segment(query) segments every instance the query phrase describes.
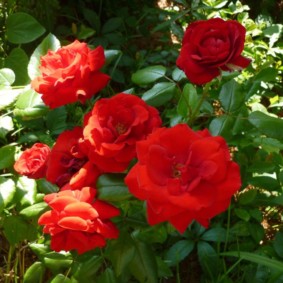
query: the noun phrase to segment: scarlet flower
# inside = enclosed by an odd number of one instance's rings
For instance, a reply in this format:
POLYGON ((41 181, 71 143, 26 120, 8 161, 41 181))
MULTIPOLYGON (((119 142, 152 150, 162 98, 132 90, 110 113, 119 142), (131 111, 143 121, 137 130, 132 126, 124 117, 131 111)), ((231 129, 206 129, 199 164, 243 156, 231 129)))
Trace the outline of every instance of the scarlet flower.
POLYGON ((117 208, 105 202, 95 199, 96 190, 90 187, 85 187, 80 190, 65 190, 58 193, 47 194, 44 198, 45 201, 52 209, 41 215, 38 221, 39 225, 44 225, 43 232, 51 235, 51 247, 54 251, 58 252, 63 250, 66 251, 76 250, 80 254, 84 253, 97 247, 103 247, 106 243, 106 239, 114 239, 118 237, 119 232, 115 225, 110 220, 110 218, 118 216, 120 212, 117 208))
POLYGON ((42 98, 45 104, 52 108, 60 107, 60 106, 78 101, 83 103, 106 86, 109 80, 109 76, 100 72, 105 62, 105 57, 103 48, 100 46, 93 50, 88 47, 86 43, 76 41, 55 51, 50 51, 45 55, 41 57, 41 66, 39 67, 41 75, 35 78, 31 83, 32 88, 37 92, 42 94, 42 98))
POLYGON ((32 147, 25 150, 21 155, 18 160, 14 163, 14 167, 15 171, 22 175, 26 176, 32 179, 37 179, 45 177, 45 175, 47 167, 47 163, 50 153, 50 149, 48 145, 40 143, 35 143, 32 147))
POLYGON ((85 116, 83 135, 85 148, 91 161, 96 164, 99 168, 105 172, 121 172, 125 170, 136 155, 136 142, 143 139, 156 128, 161 126, 161 122, 158 112, 155 108, 148 105, 140 98, 134 95, 119 93, 112 97, 98 100, 91 112, 85 116))
POLYGON ((82 133, 83 129, 80 127, 76 127, 71 130, 65 131, 59 135, 54 146, 53 147, 50 154, 47 171, 46 174, 46 178, 48 181, 57 185, 61 188, 67 183, 69 183, 73 189, 78 189, 85 186, 90 186, 94 185, 101 172, 93 163, 89 162, 88 158, 83 152, 80 147, 79 141, 82 137, 82 133))
POLYGON ((149 224, 153 225, 161 222, 168 221, 182 234, 189 224, 194 220, 207 227, 211 218, 224 211, 228 208, 232 196, 241 187, 241 179, 238 165, 230 159, 229 149, 224 139, 219 136, 214 137, 206 130, 195 132, 184 124, 179 124, 171 128, 160 128, 156 130, 145 140, 137 143, 137 153, 138 161, 129 172, 125 180, 131 193, 139 199, 146 201, 147 207, 147 215, 149 224))
POLYGON ((214 18, 216 19, 201 20, 191 23, 186 30, 182 43, 182 47, 177 62, 177 66, 184 71, 186 75, 191 82, 200 85, 210 82, 214 78, 220 75, 221 70, 228 71, 232 71, 236 69, 241 69, 245 68, 250 64, 251 60, 242 56, 241 54, 244 48, 245 36, 246 30, 239 22, 232 20, 225 21, 219 18, 214 18))

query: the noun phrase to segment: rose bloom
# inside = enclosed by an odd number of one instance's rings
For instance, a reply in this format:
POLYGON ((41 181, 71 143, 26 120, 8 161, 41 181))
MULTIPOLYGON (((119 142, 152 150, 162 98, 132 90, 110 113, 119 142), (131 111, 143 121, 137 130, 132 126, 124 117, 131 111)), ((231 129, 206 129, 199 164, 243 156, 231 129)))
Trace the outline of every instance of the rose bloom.
POLYGON ((76 40, 76 41, 55 51, 50 51, 45 55, 41 57, 41 66, 39 67, 41 75, 35 78, 31 83, 32 88, 38 93, 42 94, 42 101, 51 108, 61 107, 60 106, 78 101, 83 103, 106 86, 109 80, 109 76, 100 72, 105 62, 105 57, 103 48, 100 46, 93 50, 88 47, 86 43, 82 43, 76 40))
POLYGON ((199 85, 207 83, 221 74, 221 70, 226 71, 231 71, 235 69, 239 70, 248 66, 251 60, 244 57, 241 54, 244 48, 245 34, 246 30, 239 22, 232 20, 225 21, 219 18, 197 21, 190 24, 186 31, 182 43, 182 47, 177 62, 177 66, 184 71, 186 75, 191 82, 199 85))
POLYGON ((28 177, 32 179, 39 179, 45 177, 45 175, 47 167, 47 163, 50 153, 50 149, 48 145, 40 143, 35 143, 32 147, 25 150, 14 164, 14 168, 16 172, 20 174, 28 177))
POLYGON ((109 219, 120 214, 119 210, 113 206, 105 202, 95 199, 96 190, 90 187, 85 187, 80 190, 67 190, 56 193, 49 194, 44 197, 45 202, 51 207, 51 210, 46 212, 40 216, 38 222, 40 225, 44 225, 43 232, 51 235, 51 249, 57 252, 62 250, 67 251, 76 250, 80 254, 84 253, 97 247, 103 247, 106 243, 106 239, 114 239, 118 237, 119 232, 115 225, 109 219))
POLYGON ((148 221, 150 225, 168 221, 182 234, 194 219, 207 228, 211 218, 224 211, 228 208, 232 196, 241 186, 240 172, 237 164, 230 160, 230 156, 228 147, 224 139, 220 136, 214 137, 206 130, 195 132, 184 124, 179 124, 171 128, 160 128, 156 130, 145 140, 137 143, 137 153, 138 161, 129 172, 125 180, 131 193, 139 199, 146 200, 148 221))
POLYGON ((48 163, 48 166, 46 174, 46 178, 48 181, 57 185, 61 188, 67 183, 69 183, 73 189, 80 189, 81 187, 94 185, 101 172, 93 163, 89 162, 88 158, 83 152, 80 147, 79 141, 82 137, 83 128, 79 127, 76 127, 71 130, 65 131, 59 135, 54 146, 51 151, 48 163))
POLYGON ((90 160, 96 164, 99 168, 105 172, 122 172, 127 168, 132 159, 136 157, 136 142, 145 139, 148 134, 154 129, 161 126, 161 119, 158 112, 155 108, 148 105, 140 98, 134 95, 121 93, 109 98, 99 99, 94 106, 93 110, 85 116, 83 135, 84 137, 84 144, 88 153, 90 160))

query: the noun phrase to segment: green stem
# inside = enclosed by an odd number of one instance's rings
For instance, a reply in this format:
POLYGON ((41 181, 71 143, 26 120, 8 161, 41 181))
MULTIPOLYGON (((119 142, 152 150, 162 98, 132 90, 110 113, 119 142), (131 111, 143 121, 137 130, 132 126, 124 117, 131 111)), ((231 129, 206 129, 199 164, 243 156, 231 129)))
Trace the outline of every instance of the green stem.
POLYGON ((230 219, 231 217, 231 205, 229 205, 228 210, 228 214, 227 227, 225 240, 224 251, 224 253, 227 249, 229 234, 230 227, 231 223, 230 219))
POLYGON ((15 246, 14 245, 10 245, 8 255, 7 263, 6 272, 5 283, 9 283, 10 281, 10 276, 9 276, 11 269, 11 264, 12 258, 15 248, 15 246))
POLYGON ((202 95, 197 105, 194 110, 191 114, 189 119, 188 124, 191 126, 195 120, 197 115, 198 115, 198 113, 203 103, 208 96, 209 94, 210 83, 209 83, 204 86, 202 95))

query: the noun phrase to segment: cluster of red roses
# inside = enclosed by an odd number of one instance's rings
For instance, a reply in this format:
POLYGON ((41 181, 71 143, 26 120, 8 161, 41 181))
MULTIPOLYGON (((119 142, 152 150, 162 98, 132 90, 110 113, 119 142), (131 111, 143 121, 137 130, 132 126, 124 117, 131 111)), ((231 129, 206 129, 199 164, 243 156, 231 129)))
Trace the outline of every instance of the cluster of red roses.
MULTIPOLYGON (((119 215, 119 210, 110 204, 100 200, 96 188, 96 181, 101 174, 108 173, 127 172, 130 163, 136 158, 137 162, 128 172, 125 181, 131 193, 139 199, 146 201, 147 216, 150 226, 168 220, 179 232, 183 232, 194 219, 206 227, 211 218, 227 209, 232 195, 240 188, 241 182, 238 165, 230 159, 229 149, 223 137, 213 137, 206 129, 195 132, 185 124, 180 124, 170 128, 162 127, 162 121, 156 108, 148 105, 136 95, 120 93, 112 97, 99 99, 94 105, 92 110, 84 116, 83 125, 61 133, 51 149, 46 145, 38 143, 25 150, 13 166, 17 172, 30 178, 45 178, 50 182, 58 186, 59 192, 46 195, 44 199, 51 209, 40 216, 38 223, 45 226, 43 232, 51 235, 51 248, 56 251, 65 250, 76 250, 80 253, 105 245, 105 239, 117 238, 119 233, 111 218, 119 215)), ((41 75, 31 82, 32 87, 41 94, 45 104, 52 108, 77 101, 83 102, 106 86, 109 79, 107 75, 100 72, 105 60, 102 46, 91 51, 86 44, 77 41, 56 51, 49 51, 41 60, 41 75)), ((219 68, 226 69, 232 64, 241 65, 244 36, 243 27, 237 22, 214 19, 209 21, 202 21, 195 23, 187 29, 180 56, 177 63, 194 83, 193 71, 198 73, 196 83, 204 83, 219 75, 219 68), (227 37, 230 28, 238 29, 234 37, 227 37), (197 31, 198 26, 205 38, 201 40, 197 31), (190 71, 191 62, 200 66, 190 71), (207 31, 203 32, 203 24, 207 22, 207 31), (220 31, 225 27, 227 31, 225 35, 220 31)))

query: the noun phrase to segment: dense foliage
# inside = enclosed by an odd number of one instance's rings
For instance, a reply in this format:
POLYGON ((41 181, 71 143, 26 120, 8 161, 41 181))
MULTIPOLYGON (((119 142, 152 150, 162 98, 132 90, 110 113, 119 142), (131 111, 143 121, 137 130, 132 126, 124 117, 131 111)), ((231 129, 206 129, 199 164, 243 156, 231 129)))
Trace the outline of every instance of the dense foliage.
POLYGON ((0 87, 0 242, 0 282, 96 282, 100 283, 155 282, 261 282, 276 283, 283 282, 283 238, 282 219, 283 149, 282 116, 283 96, 282 1, 266 1, 206 0, 138 1, 84 0, 44 1, 5 0, 0 3, 0 87), (211 22, 222 30, 203 42, 207 37, 206 28, 213 18, 222 18, 211 22), (213 37, 221 39, 223 56, 210 57, 215 51, 213 37), (199 20, 205 25, 197 33, 193 33, 199 20), (195 48, 203 44, 207 47, 195 56, 195 48), (188 60, 185 54, 192 54, 193 60, 188 60))

